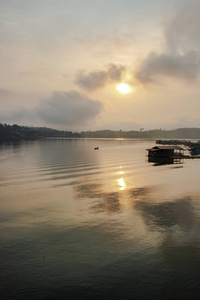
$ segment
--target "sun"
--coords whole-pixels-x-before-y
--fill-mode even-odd
[[[124,83],[120,83],[122,84],[118,84],[116,88],[121,94],[126,94],[130,92],[131,92],[131,88],[128,84]]]

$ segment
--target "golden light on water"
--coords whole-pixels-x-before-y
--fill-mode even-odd
[[[120,83],[122,84],[118,84],[116,88],[121,94],[127,94],[131,92],[131,88],[128,84],[124,83]]]
[[[120,188],[120,190],[125,190],[126,186],[126,184],[124,178],[123,179],[124,172],[123,171],[119,171],[118,174],[122,176],[122,177],[120,177],[117,181]],[[120,165],[120,170],[122,168]]]
[[[118,174],[124,175],[124,173],[125,172],[122,171],[118,172]]]
[[[120,190],[124,190],[126,188],[126,184],[123,177],[119,179],[118,180],[118,185],[120,186]]]

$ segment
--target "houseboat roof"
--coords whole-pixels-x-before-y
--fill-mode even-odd
[[[146,150],[151,151],[166,150],[184,150],[182,147],[178,146],[156,146],[154,147]]]

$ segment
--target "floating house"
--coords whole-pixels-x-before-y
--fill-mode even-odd
[[[151,157],[168,158],[174,156],[179,156],[183,155],[183,153],[184,149],[179,146],[155,146],[155,147],[148,149],[148,156]]]

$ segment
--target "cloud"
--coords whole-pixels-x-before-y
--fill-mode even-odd
[[[185,6],[165,21],[164,28],[164,33],[167,45],[167,47],[173,51],[183,51],[198,50],[200,45],[199,29],[200,27],[200,20],[199,16],[200,12],[200,5],[197,0],[196,3],[191,3]]]
[[[200,21],[199,17],[200,11],[200,5],[193,5],[185,7],[169,19],[164,24],[164,30],[165,46],[162,53],[149,53],[146,59],[143,60],[136,71],[135,75],[138,81],[144,84],[147,83],[157,83],[164,77],[174,77],[181,79],[192,80],[197,79],[200,71],[200,50],[199,52],[200,42],[199,33]]]
[[[20,107],[22,108],[19,108],[14,111],[10,111],[9,113],[5,114],[4,119],[5,117],[7,121],[13,120],[18,121],[20,121],[24,119],[27,119],[31,121],[35,120],[35,117],[36,119],[34,108],[33,110],[31,109]]]
[[[140,82],[145,83],[149,83],[158,81],[161,76],[173,77],[177,77],[181,79],[192,80],[196,79],[199,73],[200,69],[200,55],[195,52],[189,52],[184,55],[171,53],[161,53],[163,54],[150,53],[146,60],[143,61],[139,69],[136,73],[136,77]]]
[[[76,84],[80,87],[88,91],[92,91],[105,86],[109,83],[121,81],[126,71],[126,67],[121,65],[109,64],[110,65],[106,66],[104,70],[100,70],[94,71],[91,72],[86,74],[84,73],[80,73],[75,80],[75,84]]]
[[[36,109],[36,113],[44,122],[62,125],[79,125],[86,124],[89,119],[93,119],[99,114],[103,107],[100,101],[95,101],[86,97],[75,91],[69,92],[55,92],[50,99],[41,101],[39,105]]]
[[[109,64],[105,68],[87,73],[83,72],[76,77],[75,82],[79,87],[88,91],[93,91],[99,88],[105,87],[108,84],[121,81],[125,78],[128,73],[131,81],[130,83],[134,85],[147,84],[153,83],[158,84],[167,77],[182,80],[194,81],[198,78],[200,71],[200,40],[199,35],[200,21],[199,17],[200,13],[200,4],[196,2],[184,7],[163,21],[163,27],[164,46],[161,52],[155,51],[147,54],[146,58],[142,59],[135,71],[130,69],[128,66],[122,65]]]
[[[1,119],[8,121],[12,121],[13,120],[18,121],[27,120],[31,121],[36,120],[40,120],[48,124],[65,125],[70,126],[87,124],[88,121],[95,118],[99,114],[103,108],[103,104],[99,101],[95,101],[86,97],[75,91],[71,91],[69,92],[54,92],[51,98],[44,100],[40,101],[38,105],[30,109],[21,108],[12,112],[5,114],[0,115]]]
[[[0,88],[0,97],[5,98],[12,96],[13,96],[13,93],[7,89]]]

